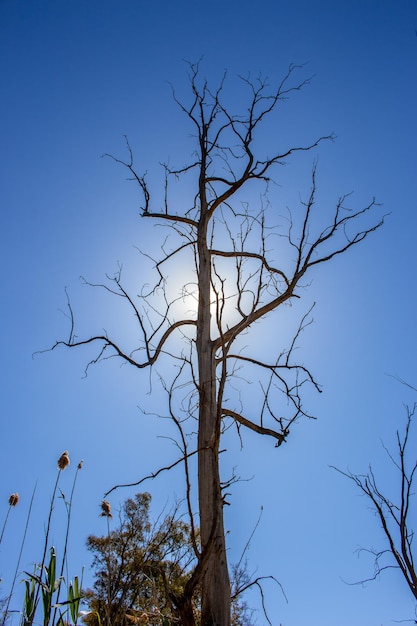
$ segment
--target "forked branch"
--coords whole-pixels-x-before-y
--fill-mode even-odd
[[[338,472],[350,479],[363,494],[370,500],[380,522],[388,547],[380,551],[365,549],[375,556],[375,574],[366,580],[375,580],[384,570],[395,568],[400,570],[414,598],[417,599],[417,573],[415,565],[415,557],[413,545],[414,531],[412,527],[411,511],[414,494],[413,486],[417,468],[417,456],[411,456],[411,461],[407,458],[409,451],[411,426],[417,407],[416,403],[412,407],[406,406],[407,419],[404,432],[397,431],[396,436],[397,449],[395,455],[384,447],[397,472],[398,482],[398,487],[394,500],[378,484],[371,465],[367,474],[356,474],[335,468]],[[385,563],[381,562],[384,557],[391,557],[391,562]]]

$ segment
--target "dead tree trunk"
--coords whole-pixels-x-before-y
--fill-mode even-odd
[[[201,138],[202,156],[199,191],[201,210],[197,237],[198,269],[198,301],[196,343],[198,365],[199,397],[198,442],[198,487],[200,534],[204,563],[201,584],[203,588],[201,626],[230,626],[230,605],[231,601],[230,584],[227,561],[223,516],[223,503],[219,470],[219,453],[221,416],[217,402],[215,350],[211,337],[211,284],[212,278],[211,255],[207,241],[208,213],[208,205],[206,197],[206,167],[207,139],[204,129]]]
[[[223,80],[216,91],[211,91],[206,82],[200,80],[198,65],[190,65],[191,99],[186,106],[174,95],[174,99],[193,127],[197,141],[189,164],[177,170],[165,166],[165,197],[155,210],[147,182],[134,168],[132,150],[127,142],[129,160],[113,159],[127,168],[143,195],[142,217],[168,226],[174,244],[162,246],[161,258],[154,259],[155,286],[134,297],[123,284],[120,271],[101,288],[124,299],[136,322],[137,334],[127,351],[117,339],[104,332],[81,340],[75,333],[75,322],[70,304],[71,329],[69,339],[55,343],[69,347],[99,345],[99,350],[89,364],[114,355],[137,369],[149,368],[162,359],[174,360],[176,374],[161,384],[168,397],[169,414],[179,434],[178,445],[183,456],[171,465],[159,469],[153,476],[182,462],[185,469],[187,506],[192,530],[200,529],[200,547],[196,530],[193,543],[196,565],[181,601],[191,607],[188,596],[201,593],[201,626],[230,626],[230,589],[223,516],[223,497],[219,463],[221,437],[226,424],[234,424],[239,433],[245,429],[274,438],[277,447],[289,436],[291,425],[302,416],[310,417],[303,407],[302,390],[305,384],[320,389],[308,368],[295,360],[294,347],[307,318],[303,316],[297,330],[267,361],[255,343],[245,338],[245,348],[238,342],[253,326],[305,292],[306,278],[314,268],[349,250],[382,225],[383,219],[366,221],[375,201],[356,211],[344,206],[347,196],[340,197],[329,214],[326,207],[316,208],[316,169],[313,165],[310,193],[293,216],[288,214],[288,229],[280,233],[276,223],[281,210],[261,201],[242,203],[241,190],[258,186],[257,197],[265,198],[272,170],[296,153],[315,149],[327,136],[297,147],[281,147],[259,144],[254,141],[258,128],[288,95],[301,89],[309,80],[292,82],[296,67],[291,66],[281,82],[273,89],[261,78],[254,81],[243,79],[237,114],[223,103]],[[192,250],[198,303],[196,313],[178,318],[174,305],[182,296],[167,297],[165,268],[170,262]],[[239,389],[237,398],[234,372],[249,367],[252,381],[256,369],[260,392],[255,410],[245,399],[246,389]],[[170,201],[168,181],[185,181],[190,200],[178,209]],[[192,478],[188,459],[198,454],[198,477]],[[194,514],[191,491],[197,483],[199,515]],[[191,385],[193,400],[182,401],[184,388]],[[177,294],[188,291],[180,275]],[[198,423],[197,441],[191,438],[195,433],[195,419]],[[175,348],[169,342],[174,336],[179,338]],[[357,228],[355,220],[363,220],[366,224]],[[186,423],[194,424],[186,433]],[[272,231],[281,237],[270,238]],[[228,271],[221,273],[225,263]]]

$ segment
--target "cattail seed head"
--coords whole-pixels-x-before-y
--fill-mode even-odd
[[[11,507],[15,507],[18,503],[20,499],[20,497],[18,493],[17,492],[12,494],[11,494],[9,498],[9,504]]]
[[[111,518],[112,516],[111,510],[111,506],[109,502],[107,500],[103,500],[101,503],[101,512],[100,516],[105,517]]]
[[[64,470],[70,463],[69,453],[68,451],[64,451],[61,455],[58,460],[58,466],[59,470]]]

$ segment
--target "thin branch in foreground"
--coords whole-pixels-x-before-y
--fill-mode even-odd
[[[162,473],[168,471],[172,469],[181,463],[185,462],[185,457],[181,457],[169,465],[160,468],[156,471],[148,475],[143,477],[137,481],[132,483],[126,483],[115,485],[109,490],[105,492],[103,497],[105,498],[114,491],[118,489],[123,488],[138,486],[144,482],[148,480],[153,479],[157,477]],[[190,458],[199,452],[197,449],[193,451],[188,453],[186,456]]]
[[[417,458],[409,464],[406,459],[408,449],[410,430],[417,407],[416,403],[412,407],[406,406],[406,412],[407,416],[406,425],[402,434],[397,430],[396,434],[397,446],[397,456],[393,455],[383,443],[384,448],[399,477],[399,486],[397,494],[397,502],[393,501],[378,485],[372,466],[369,466],[368,473],[364,474],[355,474],[351,472],[345,472],[334,466],[331,467],[352,481],[359,490],[369,499],[381,525],[388,547],[382,550],[362,549],[374,556],[374,575],[360,580],[355,584],[361,584],[378,578],[383,571],[390,569],[399,569],[413,597],[417,600],[417,571],[415,567],[415,556],[413,546],[414,530],[411,526],[410,512],[413,496],[413,481],[417,471]],[[391,557],[392,563],[382,564],[381,561],[384,556]]]

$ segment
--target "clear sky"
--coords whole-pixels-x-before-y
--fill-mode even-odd
[[[64,315],[67,287],[81,323],[102,328],[102,296],[79,283],[80,274],[98,283],[121,262],[146,283],[135,247],[143,244],[137,190],[125,180],[126,174],[102,153],[123,155],[125,134],[129,136],[138,164],[152,177],[160,161],[186,160],[191,130],[173,102],[169,82],[186,95],[186,60],[194,61],[203,56],[202,71],[215,84],[223,74],[264,75],[279,81],[290,63],[305,64],[306,76],[316,75],[310,86],[286,103],[284,121],[266,139],[282,133],[302,142],[334,132],[338,139],[319,150],[318,180],[322,201],[332,203],[343,193],[354,192],[351,203],[359,208],[375,195],[389,216],[383,229],[361,246],[317,271],[304,301],[306,308],[315,300],[314,322],[303,335],[300,352],[323,387],[323,394],[305,399],[318,420],[298,423],[286,445],[276,449],[273,441],[249,435],[241,452],[235,445],[230,463],[246,481],[236,484],[226,515],[231,560],[238,560],[263,506],[262,520],[248,552],[249,568],[259,575],[274,575],[282,584],[289,602],[272,586],[265,587],[266,602],[273,626],[385,626],[414,617],[414,603],[399,573],[391,571],[364,587],[345,584],[372,575],[372,560],[356,554],[357,547],[386,547],[377,520],[355,487],[328,466],[364,472],[371,461],[380,478],[395,490],[391,469],[381,446],[381,438],[388,446],[404,423],[403,401],[414,402],[413,395],[391,377],[400,376],[416,386],[415,360],[417,337],[415,320],[417,196],[415,147],[417,143],[417,2],[413,0],[262,0],[164,1],[120,0],[0,0],[0,201],[2,414],[0,437],[0,524],[6,512],[8,495],[16,491],[22,496],[0,550],[0,577],[4,578],[2,594],[7,593],[34,483],[39,482],[22,570],[37,559],[59,454],[67,448],[73,462],[62,478],[63,491],[69,490],[77,462],[85,459],[75,498],[70,549],[70,570],[76,575],[84,564],[88,583],[90,556],[84,549],[86,535],[105,531],[98,507],[104,492],[117,483],[133,481],[177,457],[172,443],[161,438],[166,424],[143,416],[137,406],[152,410],[154,399],[148,396],[148,378],[114,363],[102,363],[83,378],[84,367],[92,353],[59,350],[32,358],[32,354],[67,336],[68,322]],[[287,205],[309,190],[308,160],[281,170],[279,184]],[[176,471],[142,487],[153,493],[155,514],[182,494],[182,475]],[[115,509],[133,490],[120,490],[110,496]],[[259,598],[250,596],[249,602],[259,609]],[[52,540],[61,542],[58,527]]]

